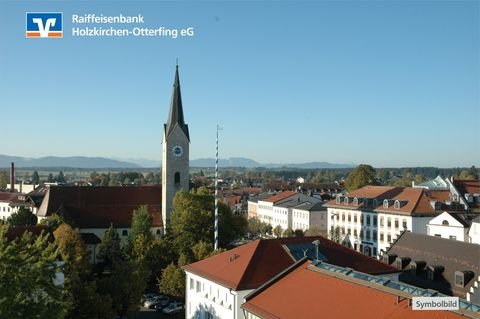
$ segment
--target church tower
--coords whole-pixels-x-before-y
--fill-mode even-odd
[[[170,217],[173,204],[173,197],[179,189],[189,190],[189,146],[190,140],[188,126],[185,124],[182,103],[179,77],[178,66],[177,64],[176,69],[168,121],[164,126],[163,135],[162,146],[162,216],[164,231],[170,222]]]

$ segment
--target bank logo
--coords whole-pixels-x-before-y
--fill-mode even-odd
[[[63,17],[62,13],[54,12],[26,12],[26,38],[63,38]]]

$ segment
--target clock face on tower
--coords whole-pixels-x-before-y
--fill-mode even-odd
[[[183,148],[179,145],[175,145],[174,147],[173,145],[172,152],[175,157],[181,157],[183,154]]]

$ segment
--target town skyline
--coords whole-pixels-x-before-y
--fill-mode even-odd
[[[122,159],[139,158],[160,161],[162,129],[169,106],[175,65],[178,57],[185,117],[192,135],[191,159],[215,157],[215,125],[225,127],[220,134],[220,158],[245,157],[261,163],[302,163],[320,161],[335,163],[366,163],[376,167],[401,167],[418,166],[461,167],[480,166],[480,137],[477,129],[480,125],[480,51],[479,4],[475,2],[433,2],[379,3],[375,2],[249,3],[163,3],[141,2],[140,6],[127,1],[116,5],[87,2],[76,4],[60,2],[45,4],[2,2],[0,13],[3,22],[11,26],[0,31],[6,44],[0,66],[0,100],[4,121],[2,131],[16,133],[2,144],[2,154],[30,157],[55,156],[97,156]],[[146,25],[196,29],[192,38],[75,38],[69,35],[71,14],[143,14]],[[64,39],[24,39],[25,11],[62,11],[64,15]],[[23,94],[27,83],[29,94]]]

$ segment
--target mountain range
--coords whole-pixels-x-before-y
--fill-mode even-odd
[[[11,162],[14,162],[16,167],[40,168],[53,167],[61,167],[95,169],[104,168],[123,168],[127,169],[161,167],[161,161],[141,159],[114,159],[102,157],[91,157],[79,156],[65,157],[51,156],[36,158],[29,158],[16,156],[0,155],[0,168],[4,168],[9,167]],[[352,164],[340,164],[324,162],[318,162],[283,164],[270,163],[266,164],[259,163],[249,158],[237,157],[219,160],[219,167],[237,167],[254,168],[258,167],[273,168],[282,168],[280,167],[311,169],[328,168],[350,168],[356,166]],[[190,167],[215,167],[215,158],[203,158],[190,161]]]

